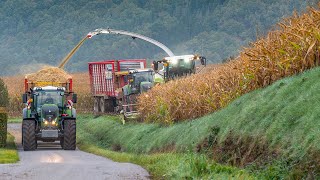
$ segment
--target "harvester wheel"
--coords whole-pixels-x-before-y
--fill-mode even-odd
[[[76,121],[74,120],[65,120],[64,123],[64,131],[63,144],[63,149],[66,150],[75,150],[76,148]]]
[[[23,120],[22,127],[22,136],[23,140],[22,145],[23,143],[23,149],[26,151],[31,151],[36,149],[37,145],[35,133],[35,121],[33,120]]]

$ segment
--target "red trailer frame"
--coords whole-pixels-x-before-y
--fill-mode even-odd
[[[125,78],[124,76],[117,77],[115,74],[117,72],[126,71],[132,69],[142,69],[146,68],[146,60],[144,59],[129,59],[127,60],[107,60],[99,62],[90,62],[88,63],[89,67],[89,71],[91,91],[94,96],[101,96],[116,97],[119,95],[116,91],[116,89],[120,88],[126,85]]]

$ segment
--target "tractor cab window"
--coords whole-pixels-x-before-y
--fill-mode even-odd
[[[133,74],[134,81],[134,85],[137,86],[139,86],[141,82],[150,82],[152,83],[154,79],[154,72],[148,71],[144,72],[141,72]]]
[[[60,91],[41,91],[37,96],[37,102],[38,106],[41,106],[45,104],[54,104],[59,105],[63,103],[63,101],[62,103],[63,98]]]

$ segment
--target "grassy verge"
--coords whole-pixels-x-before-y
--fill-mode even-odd
[[[7,146],[3,148],[0,148],[0,164],[9,163],[14,163],[20,160],[19,159],[19,158],[15,143],[14,142],[14,137],[12,135],[8,134],[7,142]]]
[[[319,177],[320,171],[320,110],[319,106],[320,102],[320,84],[318,80],[320,76],[320,68],[316,68],[296,76],[278,81],[264,89],[260,89],[242,96],[220,111],[192,121],[179,123],[171,126],[162,126],[158,124],[141,124],[129,123],[125,125],[121,125],[116,117],[101,116],[95,119],[89,115],[80,116],[78,123],[80,128],[85,132],[79,135],[80,144],[84,135],[90,141],[95,142],[100,147],[117,151],[139,154],[146,154],[166,152],[176,152],[180,153],[191,152],[197,152],[204,153],[217,162],[226,163],[248,169],[253,172],[269,178],[305,178]]]
[[[8,119],[8,123],[21,123],[22,122],[22,118],[20,117],[11,117]]]
[[[98,145],[100,143],[97,141],[91,141],[91,138],[87,138],[86,136],[81,136],[78,146],[81,150],[109,158],[115,161],[122,162],[129,162],[137,164],[147,169],[150,174],[152,179],[180,179],[193,178],[216,179],[255,179],[247,172],[233,167],[217,164],[210,160],[205,156],[200,154],[192,153],[158,153],[150,155],[144,154],[139,154],[119,152],[112,151],[104,148]]]

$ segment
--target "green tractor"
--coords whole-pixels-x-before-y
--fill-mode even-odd
[[[37,147],[37,141],[50,142],[60,141],[60,144],[64,150],[76,150],[76,111],[73,107],[73,103],[77,103],[77,95],[71,92],[72,80],[64,87],[62,86],[34,86],[28,90],[28,83],[26,83],[26,92],[23,96],[23,103],[26,103],[26,106],[23,110],[22,135],[22,144],[25,151],[35,150]]]
[[[125,75],[122,73],[124,76],[125,81],[129,83],[122,87],[123,97],[123,109],[125,117],[125,118],[134,116],[134,115],[138,113],[136,107],[137,100],[137,96],[151,89],[154,85],[154,76],[155,74],[153,69],[139,69],[135,70],[131,70],[127,71]]]
[[[197,70],[197,61],[198,63],[199,61],[202,66],[206,66],[206,59],[204,56],[192,55],[184,55],[180,56],[176,56],[166,57],[162,60],[158,61],[154,61],[152,65],[154,69],[157,73],[158,74],[162,76],[165,82],[169,81],[169,80],[188,75],[193,74],[195,74]],[[162,64],[162,68],[163,69],[159,70],[159,65]]]

